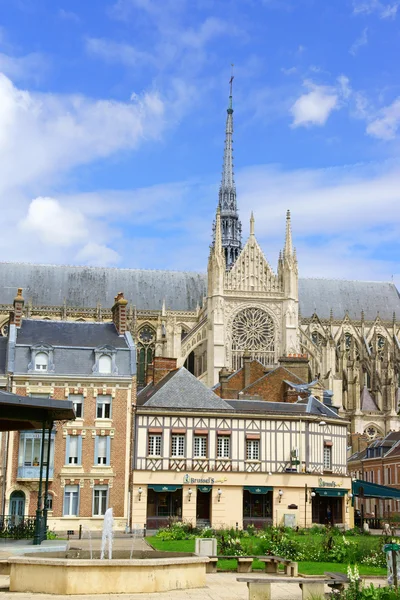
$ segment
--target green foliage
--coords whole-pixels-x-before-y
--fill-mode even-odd
[[[238,537],[233,537],[229,534],[220,536],[217,542],[218,548],[218,555],[225,556],[233,555],[234,556],[242,556],[248,553],[244,549],[242,545],[241,539]]]
[[[56,532],[54,531],[47,530],[46,537],[47,540],[54,540],[59,539],[59,538]]]

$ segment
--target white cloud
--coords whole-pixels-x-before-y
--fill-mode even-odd
[[[400,97],[398,97],[392,104],[380,110],[378,116],[369,123],[367,127],[367,133],[378,138],[385,140],[390,140],[395,138],[400,125]]]
[[[382,2],[379,0],[353,0],[353,12],[357,15],[361,14],[368,15],[373,13],[377,13],[380,18],[385,19],[389,18],[393,19],[396,17],[400,3],[399,1],[394,2],[392,3]]]
[[[137,49],[131,45],[101,38],[88,38],[86,41],[86,48],[89,54],[96,56],[110,63],[120,63],[130,67],[135,66],[151,65],[156,66],[156,59],[152,54]]]
[[[4,53],[0,53],[0,72],[15,81],[40,81],[48,68],[48,61],[43,54],[37,52],[18,57],[9,55]]]
[[[368,29],[369,28],[365,27],[362,32],[360,36],[356,39],[352,45],[349,50],[349,53],[355,57],[361,47],[367,45],[368,41]]]
[[[80,17],[75,12],[66,10],[61,8],[58,12],[58,15],[61,19],[73,22],[79,24],[81,21]]]
[[[5,188],[39,182],[43,176],[59,176],[72,168],[110,155],[121,150],[135,148],[148,139],[158,137],[166,124],[164,118],[164,104],[156,92],[145,93],[132,102],[118,102],[110,100],[96,100],[76,95],[39,94],[17,89],[6,76],[0,74],[0,194]]]
[[[310,91],[300,96],[291,107],[290,111],[293,117],[292,127],[316,125],[321,126],[325,124],[329,116],[334,109],[338,107],[339,97],[335,90],[329,87],[316,85],[311,82],[304,82]]]
[[[77,253],[76,257],[77,261],[93,266],[108,266],[117,264],[121,259],[120,255],[113,249],[104,245],[93,242],[89,242]]]
[[[32,233],[38,241],[48,244],[53,244],[63,246],[71,246],[85,239],[88,235],[88,229],[86,225],[84,216],[77,210],[62,206],[59,201],[48,197],[38,197],[31,201],[26,218],[21,222],[21,230]]]

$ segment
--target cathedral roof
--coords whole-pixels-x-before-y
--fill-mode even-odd
[[[17,288],[22,286],[25,302],[31,301],[34,306],[63,306],[64,300],[69,307],[94,308],[99,303],[106,308],[112,308],[116,292],[122,291],[129,302],[142,310],[161,310],[164,298],[166,307],[175,310],[195,310],[197,304],[201,305],[203,298],[207,293],[207,278],[205,273],[173,271],[110,268],[2,262],[0,266],[0,304],[12,304]],[[299,297],[300,313],[303,318],[310,317],[316,312],[321,319],[329,318],[332,310],[333,318],[342,319],[347,312],[350,318],[360,319],[362,309],[366,320],[373,321],[378,315],[384,320],[392,320],[393,312],[400,316],[400,297],[396,286],[389,282],[371,282],[312,278],[299,280]]]

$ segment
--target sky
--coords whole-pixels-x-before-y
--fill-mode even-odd
[[[136,268],[205,271],[218,197],[231,71],[233,63],[234,157],[238,204],[245,239],[249,230],[249,214],[254,211],[256,236],[274,269],[284,240],[286,210],[291,209],[294,244],[297,248],[300,276],[393,281],[400,286],[400,57],[400,0],[46,0],[0,0],[0,206],[3,225],[0,240],[0,260]]]

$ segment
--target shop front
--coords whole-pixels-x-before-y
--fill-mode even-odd
[[[272,524],[273,508],[273,488],[269,486],[243,486],[243,528],[247,528],[249,525],[253,525],[257,528],[262,528],[265,526]]]
[[[341,524],[345,522],[345,510],[346,496],[349,490],[333,488],[332,489],[322,488],[313,488],[311,494],[312,502],[312,522],[315,524],[330,525]]]
[[[212,485],[201,485],[197,487],[197,493],[196,498],[197,502],[196,511],[196,525],[199,527],[211,527],[212,496]]]
[[[158,529],[167,526],[171,519],[182,520],[182,485],[155,484],[148,486],[147,495],[147,529]]]

